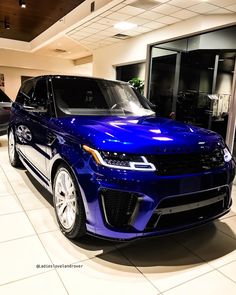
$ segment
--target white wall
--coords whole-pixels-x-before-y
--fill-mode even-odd
[[[165,27],[137,37],[121,41],[113,45],[101,48],[94,51],[93,58],[93,75],[97,77],[102,77],[111,79],[115,79],[115,66],[130,63],[146,60],[147,51],[147,45],[150,44],[180,37],[188,36],[188,35],[201,32],[208,31],[214,28],[219,28],[230,25],[236,24],[236,14],[231,14],[229,15],[203,15]]]
[[[93,74],[93,64],[91,63],[87,63],[79,65],[76,66],[77,70],[77,74],[83,76],[92,76]]]
[[[21,84],[21,76],[34,76],[50,74],[78,74],[78,69],[74,65],[73,61],[69,60],[51,57],[46,57],[30,53],[21,52],[17,51],[0,49],[0,73],[4,73],[5,83],[5,92],[10,98],[14,100],[16,96],[18,90]]]

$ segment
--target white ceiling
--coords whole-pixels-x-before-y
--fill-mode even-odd
[[[94,49],[110,45],[116,42],[122,42],[124,41],[113,37],[117,34],[125,34],[130,38],[161,28],[203,14],[229,14],[236,13],[236,0],[147,0],[112,0],[105,8],[101,9],[101,13],[97,12],[91,14],[83,20],[79,20],[79,25],[73,27],[73,29],[69,28],[61,35],[61,33],[57,39],[52,41],[48,40],[40,49],[33,51],[37,54],[51,56],[55,56],[68,59],[76,59],[92,55]],[[112,26],[121,21],[127,21],[137,24],[137,27],[128,31],[124,31],[116,29]]]

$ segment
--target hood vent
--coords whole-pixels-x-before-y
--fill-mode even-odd
[[[130,36],[125,34],[117,33],[119,34],[114,35],[113,38],[124,40],[130,38]]]

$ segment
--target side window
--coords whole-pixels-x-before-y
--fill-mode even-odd
[[[46,106],[47,100],[47,86],[46,81],[45,79],[41,79],[37,80],[33,79],[32,80],[26,81],[22,86],[17,96],[16,102],[17,102],[23,105],[30,106],[38,106],[42,107]]]
[[[28,80],[30,81],[26,81],[21,87],[18,93],[16,100],[17,103],[24,105],[29,105],[30,103],[31,98],[34,91],[34,80]]]
[[[44,107],[47,105],[48,96],[47,95],[47,84],[45,79],[42,79],[38,80],[35,86],[33,98],[33,104],[37,106]]]

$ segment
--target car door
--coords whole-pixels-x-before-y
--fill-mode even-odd
[[[23,106],[27,111],[25,125],[28,129],[28,133],[29,135],[27,141],[24,146],[24,153],[27,159],[31,165],[36,171],[42,175],[47,178],[46,165],[46,159],[49,157],[46,151],[47,142],[48,126],[50,119],[50,111],[48,107],[48,101],[47,80],[42,77],[35,81],[34,90],[31,97],[28,102],[28,105]]]

